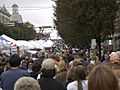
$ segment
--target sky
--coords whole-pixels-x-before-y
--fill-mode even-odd
[[[0,7],[4,6],[2,5],[4,4],[9,12],[10,12],[11,15],[12,13],[12,6],[13,4],[17,4],[19,6],[18,10],[19,8],[19,14],[22,15],[23,22],[29,21],[30,22],[37,27],[42,26],[53,26],[54,24],[53,25],[53,20],[54,16],[53,15],[54,11],[52,6],[54,3],[53,1],[49,0],[0,0]]]

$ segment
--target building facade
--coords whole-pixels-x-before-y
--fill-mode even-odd
[[[3,7],[0,7],[0,23],[5,24],[6,23],[10,23],[10,17],[11,15],[7,10],[4,4]]]
[[[23,23],[22,18],[23,17],[19,14],[18,9],[18,5],[14,4],[12,6],[12,14],[10,18],[10,21],[13,22],[19,23]]]

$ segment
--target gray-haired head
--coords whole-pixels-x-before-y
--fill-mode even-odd
[[[50,59],[45,59],[42,64],[41,66],[41,70],[42,69],[48,70],[55,69],[55,64],[53,60],[54,59],[48,58]]]

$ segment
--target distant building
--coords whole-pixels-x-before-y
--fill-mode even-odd
[[[18,9],[18,5],[14,4],[12,6],[12,16],[10,17],[10,21],[13,22],[19,23],[23,23],[22,18],[23,17],[19,14]]]
[[[10,23],[10,17],[11,15],[7,10],[4,4],[3,7],[0,7],[0,23],[6,24],[4,23]]]

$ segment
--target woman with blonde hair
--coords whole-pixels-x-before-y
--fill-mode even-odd
[[[19,79],[18,79],[15,84],[14,86],[14,90],[41,90],[40,87],[39,83],[38,82],[38,81],[33,78],[29,77],[23,77]]]
[[[60,60],[58,64],[57,70],[59,74],[59,72],[67,71],[67,65],[65,61],[61,60]]]
[[[99,65],[94,68],[93,69],[90,74],[89,76],[88,83],[88,90],[120,90],[119,88],[118,81],[111,69],[103,65]]]
[[[62,60],[60,60],[58,64],[57,71],[57,75],[56,73],[55,79],[58,80],[63,81],[61,82],[65,83],[67,74],[67,64]]]
[[[89,75],[92,70],[95,66],[94,64],[89,64],[87,67],[87,75],[86,79],[90,78],[89,77]]]
[[[101,63],[98,57],[95,52],[91,52],[90,55],[90,64],[92,64],[96,65],[101,64]]]
[[[69,63],[69,67],[74,67],[75,66],[82,65],[79,59],[75,59]]]

